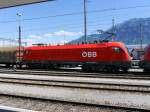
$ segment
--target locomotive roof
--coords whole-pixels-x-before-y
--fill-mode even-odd
[[[91,48],[101,47],[110,46],[116,46],[120,47],[124,46],[124,44],[120,42],[102,42],[104,43],[90,44],[76,44],[66,45],[62,45],[48,46],[34,46],[28,47],[25,49],[30,50],[39,50],[54,49],[63,49],[68,48],[66,49],[80,48],[88,48],[86,47]]]

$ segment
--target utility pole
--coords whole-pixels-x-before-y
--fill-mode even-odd
[[[143,45],[143,40],[142,27],[142,23],[140,23],[140,41],[141,48],[142,50],[143,46],[142,43]]]
[[[87,40],[87,0],[84,0],[84,32],[85,40],[84,40],[86,44]]]
[[[64,31],[64,45],[66,44],[65,40],[66,42],[66,35]]]
[[[115,19],[113,17],[112,22],[112,33],[115,33]],[[112,41],[114,41],[114,34],[112,37]]]
[[[19,30],[18,28],[19,32],[18,42],[19,44],[19,56],[18,60],[19,58],[18,62],[20,66],[21,62],[21,16],[23,16],[19,13],[17,13],[17,15],[19,18],[19,28],[18,26]]]
[[[112,20],[112,21],[113,33],[114,33],[115,21],[114,17]]]

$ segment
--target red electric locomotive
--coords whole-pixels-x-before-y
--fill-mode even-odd
[[[150,45],[145,48],[145,52],[140,64],[140,67],[144,69],[144,71],[149,72],[150,72]]]
[[[25,49],[25,53],[23,56],[23,63],[30,67],[49,67],[47,68],[56,67],[60,67],[65,65],[76,66],[82,66],[82,69],[87,70],[104,70],[111,71],[115,70],[115,71],[120,69],[124,71],[127,71],[131,66],[131,58],[124,44],[119,42],[101,42],[103,43],[91,44],[87,44],[71,45],[67,45],[47,46],[36,46],[28,47]]]

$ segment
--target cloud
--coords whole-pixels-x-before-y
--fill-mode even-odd
[[[84,34],[81,32],[71,32],[60,30],[61,31],[49,33],[44,35],[46,37],[54,37],[57,36],[55,37],[62,36],[80,36]]]
[[[65,44],[66,43],[76,38],[81,36],[82,35],[84,34],[81,32],[72,32],[60,30],[60,31],[49,33],[38,35],[34,35],[32,34],[28,36],[29,37],[23,40],[29,44],[27,45],[31,45],[37,43],[42,43],[55,44],[53,45],[59,44],[63,44],[65,40]],[[52,37],[57,37],[55,38],[50,38]]]
[[[42,36],[34,35],[30,35],[27,37],[32,38],[37,38],[35,39],[39,38],[38,39],[44,38]]]
[[[29,38],[36,39],[40,39],[50,37],[62,37],[66,36],[64,37],[71,36],[79,36],[83,35],[83,32],[71,32],[60,30],[60,31],[49,33],[41,35],[33,35],[33,34],[28,36]]]
[[[59,44],[62,45],[66,43],[68,43],[68,41],[66,40],[61,40]]]
[[[31,45],[36,41],[33,39],[23,39],[22,41],[27,43],[27,45]]]

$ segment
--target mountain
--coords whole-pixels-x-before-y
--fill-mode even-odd
[[[125,43],[126,44],[140,44],[140,33],[141,35],[140,31],[141,31],[140,29],[142,28],[142,32],[143,44],[147,44],[150,43],[150,18],[133,18],[135,19],[131,19],[122,23],[115,25],[113,29],[112,27],[106,31],[109,32],[114,32],[115,34],[114,40],[116,41],[120,41]],[[112,40],[112,38],[108,37],[109,35],[105,33],[101,34],[94,34],[88,35],[87,40],[89,42],[94,42],[96,40],[102,40],[107,38],[108,40]],[[83,36],[79,38],[68,43],[80,43],[84,41],[84,36]],[[141,28],[139,27],[142,26]]]

